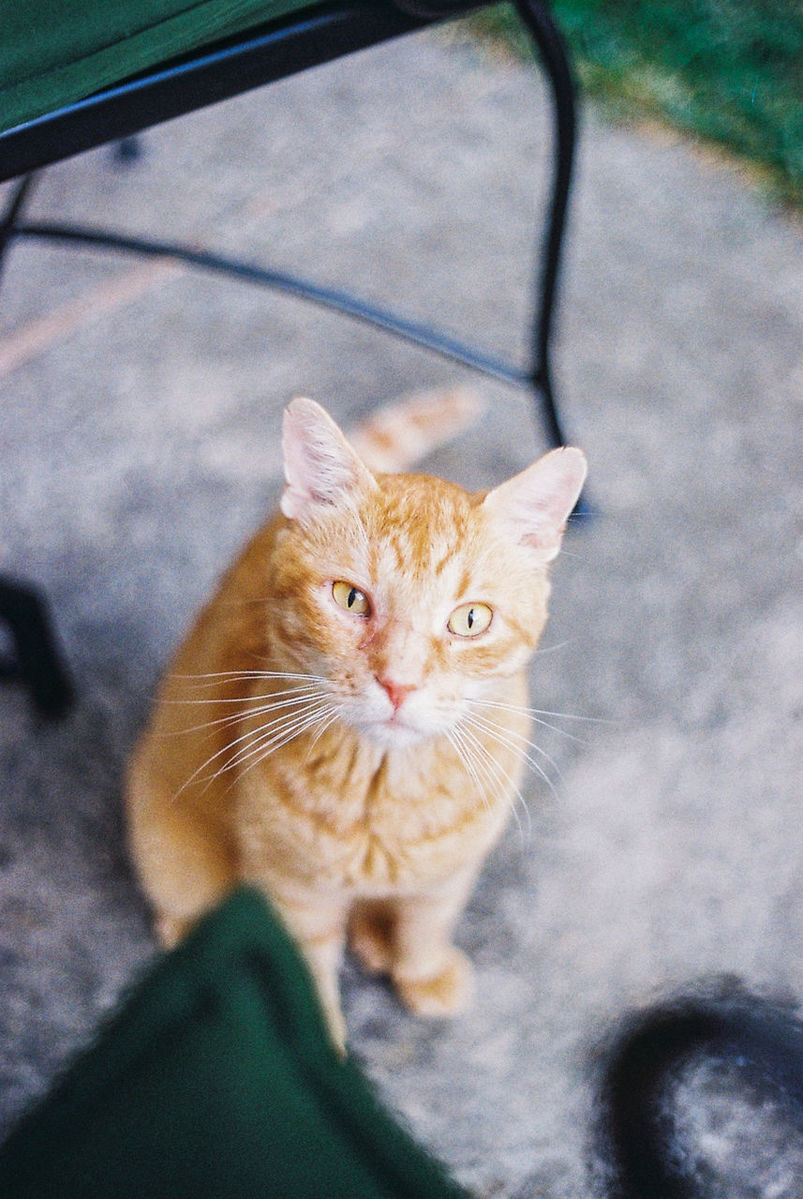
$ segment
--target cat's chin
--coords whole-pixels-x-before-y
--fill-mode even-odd
[[[410,725],[394,720],[365,723],[355,726],[360,735],[385,750],[409,748],[419,744],[430,736],[434,735],[434,731],[423,731]]]

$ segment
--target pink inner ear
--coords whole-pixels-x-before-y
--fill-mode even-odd
[[[285,474],[287,485],[281,500],[282,513],[290,518],[301,519],[311,514],[316,507],[335,504],[364,479],[371,477],[335,423],[315,401],[298,398],[289,405],[284,416],[282,442]]]
[[[550,561],[558,553],[566,522],[579,497],[586,475],[586,460],[581,451],[571,446],[550,452],[524,471],[490,493],[484,502],[488,511],[518,542],[536,550],[543,561]]]

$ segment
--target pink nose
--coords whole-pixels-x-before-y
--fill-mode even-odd
[[[395,710],[399,709],[409,694],[416,690],[416,686],[409,684],[402,684],[392,679],[384,678],[378,678],[378,681],[388,695]]]

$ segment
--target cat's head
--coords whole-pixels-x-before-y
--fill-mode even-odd
[[[492,679],[520,672],[539,640],[546,618],[549,587],[546,568],[558,552],[565,524],[581,490],[586,471],[584,454],[572,448],[553,451],[517,476],[487,493],[470,494],[454,484],[419,475],[372,474],[325,411],[311,400],[296,399],[285,412],[283,443],[286,485],[280,505],[285,521],[279,539],[273,576],[283,644],[300,670],[323,677],[343,720],[384,747],[400,746],[451,730],[469,703],[485,694]]]

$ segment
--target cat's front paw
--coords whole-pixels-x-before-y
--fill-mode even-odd
[[[459,1014],[468,1007],[473,993],[473,971],[469,960],[459,949],[452,947],[442,969],[433,975],[418,979],[394,977],[394,984],[402,1001],[408,1009],[417,1016],[433,1019],[449,1017]]]

